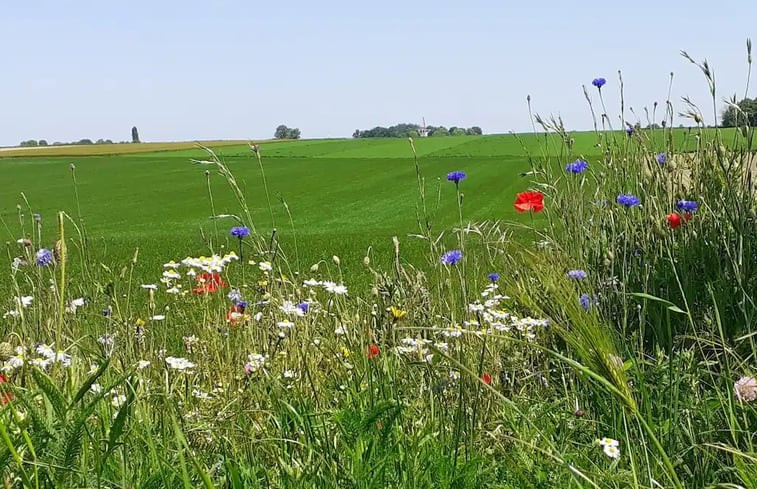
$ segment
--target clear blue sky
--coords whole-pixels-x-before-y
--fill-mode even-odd
[[[679,99],[685,94],[701,105],[709,124],[712,118],[706,83],[696,69],[678,55],[683,48],[698,59],[707,58],[715,68],[720,97],[744,92],[747,69],[745,39],[753,36],[757,52],[757,0],[720,1],[686,0],[585,1],[548,0],[515,2],[501,1],[286,1],[133,0],[119,1],[52,0],[3,2],[0,18],[0,145],[14,145],[25,139],[76,140],[83,138],[129,139],[131,125],[137,125],[144,141],[228,138],[268,139],[279,123],[301,128],[303,137],[349,137],[354,129],[422,120],[434,125],[480,125],[486,133],[529,130],[526,96],[530,94],[537,113],[561,115],[570,129],[589,129],[592,122],[580,88],[599,75],[607,78],[606,97],[612,117],[618,114],[617,70],[623,70],[627,103],[643,118],[643,107],[665,100],[670,71],[675,72],[673,97],[677,110],[684,108]]]

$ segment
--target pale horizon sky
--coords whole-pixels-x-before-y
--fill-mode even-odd
[[[0,25],[2,52],[0,146],[11,146],[28,139],[69,142],[83,138],[129,140],[131,127],[137,125],[142,141],[217,139],[269,139],[278,123],[301,128],[303,138],[349,137],[354,130],[410,122],[449,126],[481,126],[486,134],[531,130],[525,98],[530,94],[535,113],[561,116],[569,130],[587,130],[593,125],[581,88],[600,76],[608,80],[603,92],[613,124],[619,123],[618,69],[623,72],[626,106],[634,108],[637,117],[627,110],[625,121],[646,123],[643,108],[658,101],[658,120],[662,117],[671,70],[675,74],[671,99],[677,112],[685,109],[680,96],[688,96],[701,107],[707,124],[715,123],[707,84],[699,70],[679,55],[685,49],[697,60],[708,59],[716,74],[718,110],[723,110],[722,97],[744,97],[747,69],[745,41],[750,36],[757,44],[757,1],[668,1],[602,2],[547,0],[541,2],[471,1],[361,2],[357,1],[287,2],[225,1],[39,1],[3,3]]]

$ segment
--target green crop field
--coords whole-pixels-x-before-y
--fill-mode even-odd
[[[230,219],[212,221],[211,215],[238,213],[238,206],[226,182],[212,166],[191,162],[208,158],[207,152],[189,143],[170,143],[10,150],[0,153],[5,184],[0,199],[0,236],[10,243],[31,232],[31,213],[42,215],[43,238],[54,240],[54,213],[60,209],[82,223],[93,248],[104,262],[113,263],[126,262],[138,246],[146,269],[168,256],[181,257],[208,251],[204,237],[217,232],[225,238],[227,229],[235,223]],[[299,269],[337,254],[348,268],[357,268],[369,246],[378,251],[376,260],[390,259],[391,237],[396,235],[406,244],[410,258],[422,245],[404,237],[417,232],[416,209],[420,199],[410,143],[404,139],[342,139],[260,142],[269,199],[267,199],[260,166],[247,146],[238,142],[208,142],[234,173],[251,209],[256,229],[267,236],[275,226],[282,244]],[[589,159],[600,157],[595,133],[574,133],[573,156],[562,154],[557,136],[509,135],[428,138],[415,141],[430,208],[438,210],[434,229],[440,232],[456,221],[454,186],[442,184],[448,171],[463,170],[469,174],[462,187],[467,220],[510,220],[519,218],[511,206],[516,192],[528,185],[521,175],[531,168],[526,154],[552,153],[562,163],[579,156]],[[693,138],[687,130],[673,132],[680,147],[691,147]],[[213,208],[204,171],[208,171]],[[650,137],[663,147],[662,135]],[[69,165],[75,163],[76,186]],[[283,201],[292,213],[290,221]]]
[[[155,261],[169,256],[180,257],[208,252],[203,235],[213,234],[217,229],[225,237],[233,219],[212,221],[211,214],[238,214],[238,206],[227,184],[214,167],[191,162],[209,157],[201,148],[170,151],[78,157],[64,156],[15,157],[0,161],[7,178],[6,188],[0,197],[3,240],[13,241],[31,232],[31,213],[41,213],[44,237],[54,241],[54,213],[61,209],[77,220],[80,214],[90,241],[107,253],[107,263],[127,262],[138,246],[146,269],[154,272]],[[320,260],[339,255],[347,268],[360,264],[369,246],[390,257],[391,237],[397,235],[405,242],[405,235],[418,232],[416,220],[418,189],[411,147],[406,139],[372,140],[320,140],[288,142],[266,142],[261,145],[262,162],[270,199],[270,210],[258,161],[246,145],[212,146],[235,175],[251,209],[256,229],[267,236],[274,227],[291,260],[299,257],[299,268],[307,267]],[[436,229],[443,230],[453,224],[456,214],[454,187],[442,182],[449,171],[464,169],[470,176],[463,184],[465,214],[473,220],[515,218],[511,203],[517,187],[525,185],[520,174],[530,169],[519,142],[512,136],[428,138],[415,141],[431,207],[438,207]],[[25,215],[25,230],[20,227],[17,204]],[[204,172],[208,169],[213,208]],[[76,187],[69,165],[75,163]],[[282,201],[287,204],[292,216],[291,223]]]

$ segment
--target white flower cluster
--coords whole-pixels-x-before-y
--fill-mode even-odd
[[[536,338],[535,329],[547,327],[549,322],[545,320],[528,317],[520,318],[513,314],[505,311],[500,306],[501,302],[510,298],[498,293],[498,285],[493,283],[485,288],[481,295],[485,299],[483,303],[479,301],[469,304],[468,311],[476,316],[475,320],[465,321],[465,326],[469,328],[477,328],[484,333],[493,330],[501,332],[508,332],[514,329],[521,333],[525,339],[532,340]],[[448,337],[460,336],[463,331],[457,326],[450,330],[444,331],[441,333]]]
[[[249,375],[250,374],[256,372],[265,366],[267,362],[267,357],[263,355],[254,353],[249,355],[248,356],[248,362],[244,366],[245,373]]]
[[[187,359],[183,358],[171,357],[166,357],[165,360],[166,364],[171,368],[176,370],[188,372],[195,368],[196,365]]]
[[[3,315],[3,318],[14,317],[21,315],[21,309],[24,309],[30,306],[33,301],[33,296],[22,296],[14,298],[15,308],[8,311]]]
[[[314,279],[310,279],[303,282],[303,286],[310,288],[321,287],[328,292],[337,295],[346,295],[348,291],[347,287],[343,284],[340,283],[338,284],[332,281],[318,281]]]
[[[34,350],[39,356],[35,358],[30,358],[27,354],[27,349],[22,346],[16,347],[15,354],[6,360],[0,368],[1,372],[11,372],[22,367],[27,363],[45,370],[55,363],[59,363],[62,367],[69,367],[72,361],[72,357],[63,351],[54,349],[53,345],[42,344],[38,344]]]
[[[78,298],[71,301],[70,301],[68,305],[66,307],[66,312],[73,314],[74,314],[78,311],[76,310],[85,306],[85,302],[84,298]]]
[[[613,439],[605,437],[597,441],[598,444],[603,447],[603,451],[607,456],[611,458],[616,459],[620,457],[619,442]]]
[[[188,257],[181,261],[181,264],[191,269],[199,269],[205,272],[211,273],[214,272],[222,272],[227,264],[231,262],[239,259],[238,255],[232,251],[231,252],[222,256],[215,254],[209,257],[201,256],[197,258]],[[164,266],[173,264],[170,261],[169,263],[164,265]],[[191,276],[188,272],[187,274]]]
[[[284,313],[291,316],[302,317],[305,315],[304,310],[299,307],[291,301],[288,300],[283,302],[279,309]]]
[[[402,355],[410,355],[422,359],[428,363],[433,362],[433,352],[429,349],[429,345],[433,344],[435,348],[441,351],[448,351],[448,344],[443,342],[434,342],[428,339],[407,337],[400,340],[401,345],[394,348],[395,353]]]

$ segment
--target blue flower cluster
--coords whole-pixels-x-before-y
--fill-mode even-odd
[[[596,78],[592,81],[592,85],[600,89],[606,84],[606,82],[605,78],[599,77],[600,78]]]
[[[452,250],[444,253],[440,258],[441,262],[445,265],[454,265],[461,261],[462,257],[462,252],[459,250]]]
[[[641,201],[640,198],[632,194],[619,194],[616,199],[617,203],[622,205],[626,207],[634,207],[640,205]]]
[[[698,204],[696,201],[684,200],[679,200],[676,205],[679,210],[690,213],[698,211]]]
[[[250,230],[248,227],[244,226],[236,226],[238,227],[233,227],[230,232],[231,237],[236,237],[240,239],[241,239],[250,235]]]
[[[566,165],[565,169],[569,172],[575,174],[579,174],[585,172],[588,168],[588,162],[581,160],[577,160],[573,162]]]
[[[454,171],[447,174],[447,180],[453,182],[457,185],[460,181],[464,180],[467,176],[465,172],[461,171]]]
[[[52,251],[43,248],[39,250],[36,254],[35,259],[37,266],[51,266],[54,262],[54,257]]]
[[[576,270],[569,270],[567,273],[568,278],[575,280],[582,280],[587,278],[587,274],[584,270],[578,269],[574,269]]]

